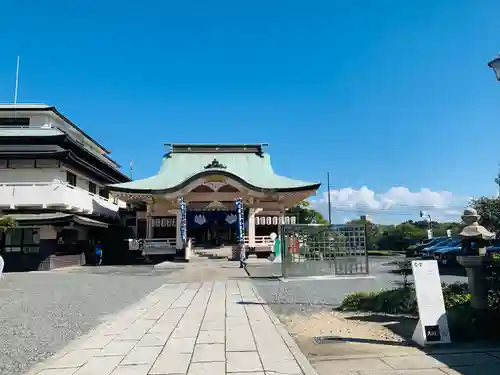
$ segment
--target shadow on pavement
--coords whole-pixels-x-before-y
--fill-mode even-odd
[[[308,306],[312,307],[319,306],[333,307],[336,305],[325,303],[312,303],[306,302],[308,303],[294,302],[278,302],[272,303],[256,302],[240,301],[236,304],[247,305],[251,305],[272,306],[286,305],[293,306]]]
[[[422,361],[422,370],[439,367],[448,367],[454,370],[448,370],[450,374],[459,375],[496,375],[500,373],[500,345],[493,342],[453,342],[449,344],[430,345],[424,348],[420,348],[421,354],[417,356],[413,355],[407,358],[409,362]],[[346,317],[347,320],[372,322],[382,324],[390,330],[405,339],[400,345],[411,346],[416,346],[411,339],[412,335],[417,323],[417,318],[412,317],[387,315],[374,313],[360,316]],[[373,343],[373,340],[357,339],[347,339],[351,342],[364,342],[368,344]],[[392,345],[390,342],[384,341],[380,344],[387,345]],[[416,368],[418,371],[418,363]]]
[[[383,325],[394,333],[400,336],[409,342],[410,342],[413,333],[418,321],[419,320],[413,317],[397,316],[373,313],[371,314],[347,317],[344,319],[351,321],[367,322],[378,323]]]
[[[227,259],[227,256],[222,256],[217,254],[213,254],[201,252],[197,252],[197,255],[200,257],[202,257],[210,259]]]
[[[313,339],[314,343],[319,345],[324,344],[328,344],[338,342],[358,343],[371,344],[378,344],[392,346],[408,346],[407,342],[396,341],[382,340],[361,338],[351,337],[329,336],[318,336]]]

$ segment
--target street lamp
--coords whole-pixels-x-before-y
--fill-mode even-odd
[[[497,80],[500,81],[500,55],[496,57],[488,63],[488,66],[494,70],[496,77]]]
[[[428,235],[428,239],[432,239],[433,238],[432,225],[432,221],[431,216],[429,213],[422,211],[420,211],[420,217],[425,219],[427,221],[428,225],[427,233]]]

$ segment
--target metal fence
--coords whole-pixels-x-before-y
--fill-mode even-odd
[[[297,225],[281,225],[280,231],[282,262],[282,274],[284,278],[293,277],[301,277],[339,275],[363,275],[369,273],[368,256],[366,249],[366,229],[364,225],[347,224],[339,225],[295,224]]]

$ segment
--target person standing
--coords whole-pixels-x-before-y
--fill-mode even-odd
[[[238,268],[246,268],[247,266],[246,258],[247,259],[245,244],[243,243],[241,243],[237,245],[240,246],[240,267]]]
[[[100,265],[102,264],[102,260],[103,252],[102,246],[99,241],[98,241],[95,247],[96,263],[96,265]]]

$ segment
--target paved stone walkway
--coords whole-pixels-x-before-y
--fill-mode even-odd
[[[423,352],[411,355],[393,355],[340,357],[335,359],[314,361],[314,366],[319,375],[442,375],[446,374],[451,375],[496,375],[500,374],[500,352],[454,352],[450,350],[450,352],[443,351],[438,354],[434,354],[430,355]]]
[[[229,281],[166,284],[136,304],[111,317],[89,334],[75,341],[66,348],[45,362],[36,366],[26,375],[182,375],[224,375],[228,374],[249,375],[306,375],[317,374],[275,316],[255,292],[250,281]]]

